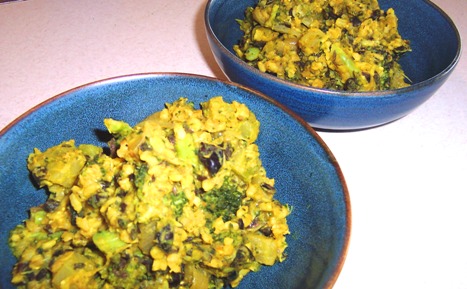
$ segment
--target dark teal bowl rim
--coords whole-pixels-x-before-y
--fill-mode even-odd
[[[428,0],[420,0],[433,7],[448,23],[452,28],[458,43],[455,56],[449,65],[439,73],[425,80],[418,82],[406,87],[398,89],[367,92],[350,92],[310,87],[294,83],[290,81],[284,80],[269,74],[264,73],[253,67],[247,64],[225,47],[215,34],[209,20],[209,16],[211,11],[212,3],[219,0],[208,0],[205,7],[204,18],[206,31],[208,35],[222,52],[226,56],[244,69],[252,73],[258,74],[259,76],[269,80],[269,81],[276,82],[284,86],[288,86],[301,91],[306,92],[324,94],[328,96],[338,98],[342,97],[347,98],[365,98],[370,97],[387,98],[399,96],[405,93],[418,90],[448,76],[456,66],[460,59],[462,48],[462,44],[459,31],[450,17],[438,6]]]

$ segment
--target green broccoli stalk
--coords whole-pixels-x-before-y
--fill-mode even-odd
[[[235,217],[237,212],[241,205],[243,196],[243,193],[239,191],[236,184],[232,183],[230,179],[226,178],[222,186],[218,189],[214,189],[201,195],[202,200],[205,202],[205,210],[217,218],[221,216],[224,222],[228,221]]]
[[[108,256],[110,256],[123,250],[129,245],[120,239],[118,233],[107,231],[100,231],[93,235],[92,239],[97,248],[102,252]]]

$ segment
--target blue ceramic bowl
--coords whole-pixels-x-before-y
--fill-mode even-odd
[[[291,233],[288,237],[289,246],[286,250],[288,257],[284,262],[271,267],[263,267],[259,272],[247,275],[238,288],[270,289],[272,284],[277,288],[297,289],[330,288],[336,280],[343,265],[348,246],[351,222],[349,196],[343,175],[333,155],[317,134],[306,122],[270,98],[244,87],[210,78],[184,74],[141,74],[110,79],[89,84],[67,91],[32,109],[0,132],[0,210],[2,214],[0,225],[0,289],[13,288],[10,282],[10,273],[15,260],[7,245],[9,231],[28,217],[28,209],[44,202],[46,198],[45,191],[37,189],[31,181],[26,166],[26,159],[35,146],[42,150],[69,139],[75,139],[77,144],[85,143],[106,146],[106,142],[98,137],[100,131],[105,131],[103,119],[109,117],[124,120],[134,125],[149,115],[164,108],[164,104],[175,100],[183,96],[194,102],[196,106],[214,96],[221,95],[227,101],[235,100],[246,104],[256,115],[261,124],[261,130],[257,142],[268,176],[276,179],[277,199],[294,207],[288,220]]]
[[[402,1],[378,0],[383,10],[393,7],[399,19],[399,33],[410,42],[413,51],[403,56],[400,62],[406,74],[412,81],[412,86],[402,89],[363,93],[352,93],[307,87],[290,82],[262,72],[248,65],[235,55],[232,48],[241,38],[243,34],[235,20],[244,18],[244,12],[247,7],[256,4],[257,0],[234,1],[230,0],[208,0],[205,11],[205,24],[209,43],[216,60],[225,74],[230,80],[255,89],[275,99],[291,109],[316,128],[336,130],[346,130],[367,128],[387,123],[398,119],[408,114],[430,98],[446,80],[458,62],[461,50],[461,40],[457,29],[449,17],[440,9],[428,0],[410,0]]]

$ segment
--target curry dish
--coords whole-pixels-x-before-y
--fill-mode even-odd
[[[261,0],[253,7],[248,7],[245,13],[245,19],[237,20],[244,35],[238,45],[232,47],[238,56],[252,66],[262,71],[299,84],[320,88],[349,91],[370,91],[402,88],[408,86],[407,79],[398,61],[402,55],[410,50],[410,42],[402,38],[398,31],[398,20],[392,7],[385,11],[380,8],[377,0]]]
[[[177,288],[208,289],[229,286],[236,287],[247,273],[259,270],[262,265],[272,265],[285,259],[286,237],[289,231],[286,219],[291,209],[274,198],[275,190],[274,179],[268,178],[261,162],[256,142],[260,124],[248,107],[238,102],[227,103],[219,96],[201,104],[198,110],[185,97],[177,100],[133,127],[122,121],[105,118],[104,123],[113,137],[108,149],[86,144],[77,145],[73,139],[42,151],[35,149],[28,158],[27,165],[38,186],[48,188],[48,198],[44,204],[31,208],[29,218],[10,232],[9,244],[17,260],[12,273],[12,283],[21,288]]]

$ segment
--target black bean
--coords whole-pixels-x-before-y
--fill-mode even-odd
[[[233,280],[237,279],[238,275],[238,272],[235,270],[234,270],[230,272],[229,272],[226,278],[229,281],[235,281]]]
[[[122,202],[120,205],[120,211],[123,213],[126,211],[127,205],[126,203]]]
[[[48,270],[44,268],[42,268],[37,274],[35,277],[36,280],[39,281],[40,281],[45,278],[48,274]]]
[[[29,263],[25,262],[21,262],[16,265],[16,269],[15,269],[17,273],[20,273],[26,271],[30,269],[29,267]]]
[[[224,153],[222,148],[212,145],[204,143],[201,143],[201,146],[198,152],[198,157],[202,164],[204,165],[211,175],[213,175],[217,173],[223,165]]]
[[[335,20],[339,18],[340,16],[334,13],[334,10],[329,4],[328,7],[324,9],[323,10],[322,14],[324,19],[327,20]]]
[[[266,183],[262,183],[261,186],[261,187],[265,192],[270,194],[274,194],[276,190],[275,189],[274,187]]]
[[[164,239],[167,241],[172,240],[173,240],[174,236],[173,232],[167,232],[165,235]]]
[[[49,199],[44,203],[43,208],[46,212],[51,212],[55,210],[60,204],[61,203],[57,201],[52,199]]]
[[[239,218],[237,222],[239,226],[240,231],[241,230],[245,229],[244,228],[244,224],[243,219],[240,218],[240,220]]]
[[[208,177],[200,175],[198,175],[197,178],[197,180],[202,182],[203,181],[207,179]]]
[[[141,151],[148,151],[152,150],[152,147],[147,142],[143,142],[145,143],[142,143],[139,147]]]
[[[259,230],[264,236],[268,237],[272,235],[272,229],[269,227],[264,227]]]
[[[52,255],[52,257],[57,257],[64,253],[65,251],[61,249],[59,249],[55,251]]]
[[[371,19],[376,20],[382,15],[380,14],[382,14],[380,9],[377,9],[373,11],[371,17]]]
[[[101,181],[101,188],[104,190],[110,187],[112,183],[108,181]]]
[[[357,16],[353,16],[351,19],[351,22],[354,27],[358,27],[360,26],[362,22]]]
[[[367,82],[370,82],[371,80],[371,75],[370,74],[366,72],[362,72],[362,74],[365,78]]]
[[[182,273],[171,273],[169,279],[169,286],[170,288],[174,288],[176,287],[178,288],[180,284],[184,277]]]
[[[349,91],[354,91],[358,89],[358,83],[356,79],[354,78],[348,78],[344,85],[344,90]]]
[[[35,280],[35,274],[32,272],[27,273],[25,274],[26,278],[28,281],[32,281]]]
[[[113,138],[108,142],[110,153],[110,157],[115,158],[117,156],[116,152],[118,149],[117,143],[115,139]]]

